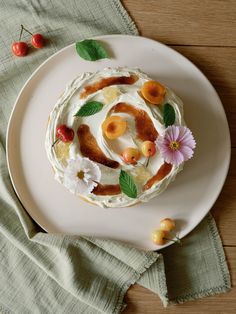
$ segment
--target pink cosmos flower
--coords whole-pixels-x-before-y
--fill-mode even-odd
[[[177,166],[189,159],[193,156],[193,150],[196,146],[196,143],[193,137],[192,133],[187,127],[183,126],[177,126],[174,125],[167,127],[163,136],[159,136],[156,141],[156,144],[165,162],[169,163],[173,165]]]

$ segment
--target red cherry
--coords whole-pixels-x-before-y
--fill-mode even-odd
[[[44,45],[44,38],[41,34],[37,33],[38,34],[33,34],[31,38],[31,42],[34,47],[37,48],[42,48]]]
[[[27,55],[28,51],[28,46],[26,42],[22,42],[21,41],[17,42],[14,42],[12,45],[12,51],[15,56],[22,57],[26,55]]]
[[[68,127],[64,124],[63,125],[59,125],[56,129],[56,138],[61,140],[63,142],[68,142],[72,141],[74,137],[74,133],[73,129],[72,129]]]

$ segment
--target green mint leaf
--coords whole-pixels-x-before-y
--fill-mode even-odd
[[[168,103],[167,102],[164,106],[163,115],[163,119],[166,129],[169,126],[174,124],[175,122],[175,112],[173,107]]]
[[[93,115],[102,110],[103,106],[104,105],[100,102],[96,101],[92,101],[85,103],[74,116],[89,116]]]
[[[101,44],[98,41],[90,39],[87,39],[76,43],[76,50],[80,57],[86,60],[91,61],[95,61],[100,59],[109,58],[108,54]]]
[[[123,193],[127,195],[128,197],[133,198],[137,198],[137,188],[132,178],[126,171],[122,170],[120,171],[119,182],[120,186]]]

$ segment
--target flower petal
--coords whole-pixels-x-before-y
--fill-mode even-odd
[[[189,159],[193,156],[193,151],[190,147],[186,146],[182,146],[180,149],[180,153],[181,152],[183,156],[185,161]]]
[[[162,156],[165,162],[166,161],[168,163],[173,164],[173,151],[169,150],[165,152],[166,153],[162,155]]]
[[[64,174],[64,185],[72,192],[76,194],[87,194],[91,193],[93,189],[101,179],[101,172],[99,166],[95,163],[87,158],[81,158],[79,155],[78,158],[69,160],[66,168]],[[84,173],[84,175],[83,179],[78,178],[78,177],[77,173],[81,171],[85,172]]]
[[[193,136],[191,131],[186,127],[181,126],[180,129],[179,138],[178,136],[178,141],[182,143],[182,145],[186,145],[193,149],[194,148],[196,147],[196,143]]]
[[[183,164],[184,158],[184,157],[182,153],[179,151],[177,150],[173,152],[172,155],[172,161],[171,159],[170,163],[176,166],[179,166],[182,162]]]
[[[181,126],[177,127],[179,128],[179,133],[178,140],[181,141],[185,135],[189,135],[188,134],[189,129],[185,126]]]
[[[176,141],[178,139],[179,133],[179,127],[174,125],[170,126],[166,129],[166,138],[171,141]]]
[[[190,139],[186,139],[181,142],[182,146],[187,146],[192,149],[194,149],[196,146],[196,141],[192,138]]]

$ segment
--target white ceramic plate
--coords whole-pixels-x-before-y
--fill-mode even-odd
[[[152,230],[158,228],[160,220],[166,217],[171,217],[177,221],[177,230],[182,237],[189,233],[203,218],[211,208],[221,191],[228,169],[230,157],[230,139],[227,121],[221,102],[216,92],[208,80],[189,60],[170,48],[153,40],[141,37],[119,35],[97,36],[111,53],[113,58],[94,62],[89,62],[82,59],[77,55],[74,44],[67,47],[52,56],[37,69],[24,86],[18,97],[8,126],[7,143],[8,164],[12,181],[17,194],[25,208],[35,221],[50,233],[61,233],[79,235],[91,235],[104,238],[120,240],[142,248],[151,249],[159,249],[151,243],[150,235]],[[165,192],[147,203],[127,208],[103,209],[87,203],[75,196],[54,180],[54,174],[47,158],[44,146],[46,128],[49,114],[57,100],[68,82],[83,72],[88,71],[96,71],[108,66],[113,67],[121,66],[136,67],[141,69],[151,77],[162,82],[173,89],[182,99],[185,105],[184,109],[186,122],[196,138],[197,146],[193,159],[187,162],[183,170]]]

